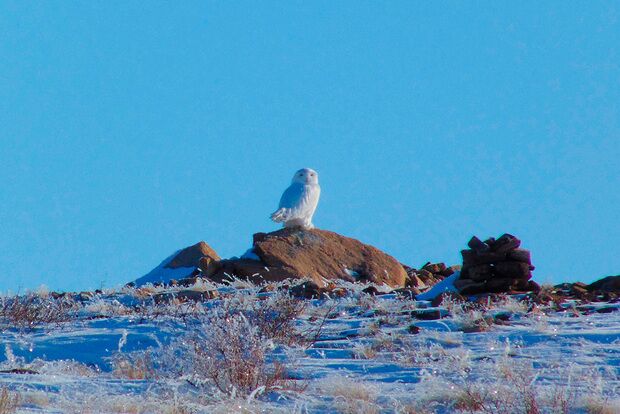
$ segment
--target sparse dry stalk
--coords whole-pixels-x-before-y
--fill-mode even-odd
[[[125,353],[117,353],[112,359],[113,374],[117,377],[132,380],[143,380],[155,378],[155,372],[154,363],[150,349],[143,352]]]
[[[0,414],[10,414],[15,413],[20,403],[20,395],[11,391],[5,387],[0,387]]]
[[[285,384],[283,365],[277,363],[269,364],[266,357],[267,343],[260,334],[257,326],[253,326],[243,314],[229,316],[209,318],[203,326],[203,332],[188,341],[192,348],[193,360],[193,375],[199,383],[206,379],[213,383],[220,392],[229,395],[237,394],[248,395],[260,387],[268,390]]]
[[[28,294],[23,296],[3,297],[0,300],[0,327],[13,328],[29,331],[44,325],[54,324],[58,325],[71,319],[73,311],[77,308],[77,304],[72,300],[64,298],[55,299],[48,296],[41,296],[34,294]]]

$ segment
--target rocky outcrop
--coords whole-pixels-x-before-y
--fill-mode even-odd
[[[202,241],[178,251],[166,259],[158,266],[147,274],[133,282],[131,284],[138,287],[147,284],[169,284],[175,281],[195,276],[205,269],[207,269],[220,260],[219,256],[206,242]]]
[[[604,301],[614,303],[620,301],[620,275],[615,276],[608,276],[598,280],[588,285],[582,282],[566,283],[555,285],[552,291],[546,293],[558,296],[560,302],[566,299],[576,299],[583,302]]]
[[[520,248],[521,240],[509,234],[505,234],[497,239],[490,238],[483,242],[474,235],[468,243],[468,249],[462,251],[463,263],[460,276],[454,285],[462,294],[469,294],[530,291],[539,289],[538,285],[531,281],[533,267],[532,265],[529,251]]]
[[[586,287],[588,291],[595,292],[608,292],[613,293],[620,294],[620,274],[615,276],[611,276],[605,277],[599,280],[592,283]]]
[[[167,268],[193,267],[204,266],[209,266],[209,264],[220,260],[219,256],[205,241],[201,241],[193,245],[181,250],[164,266]]]
[[[329,280],[342,279],[353,282],[370,282],[397,287],[404,286],[407,275],[402,265],[392,257],[372,246],[364,244],[357,240],[343,236],[333,232],[318,229],[306,230],[298,228],[286,228],[275,232],[254,234],[253,253],[259,260],[238,259],[222,261],[211,266],[205,273],[206,278],[218,281],[232,275],[255,282],[268,281],[277,281],[289,278],[307,278],[322,287]]]

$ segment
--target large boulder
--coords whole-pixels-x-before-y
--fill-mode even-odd
[[[202,241],[189,247],[179,250],[164,260],[155,268],[145,275],[132,282],[137,286],[141,286],[149,283],[153,284],[162,283],[166,284],[174,280],[184,279],[197,274],[221,260],[219,256],[206,242]]]
[[[252,254],[259,260],[238,259],[222,261],[207,272],[206,277],[219,281],[229,276],[235,276],[256,282],[265,281],[277,281],[289,278],[309,278],[320,286],[324,286],[327,280],[342,279],[353,282],[370,282],[397,287],[404,286],[407,274],[402,265],[394,258],[374,247],[330,231],[316,229],[308,230],[297,228],[286,228],[272,233],[258,233],[254,235]]]

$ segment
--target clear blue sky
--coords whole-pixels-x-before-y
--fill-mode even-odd
[[[34,2],[2,0],[0,7],[0,291],[47,286],[52,289],[78,290],[119,285],[146,273],[174,250],[204,239],[224,257],[238,255],[251,245],[252,233],[277,229],[268,219],[295,170],[307,166],[319,171],[323,192],[314,224],[378,246],[408,265],[421,266],[426,260],[459,263],[461,250],[473,234],[483,237],[509,232],[519,236],[533,253],[536,281],[591,280],[620,271],[620,7],[619,2],[455,2],[241,2],[71,1]]]

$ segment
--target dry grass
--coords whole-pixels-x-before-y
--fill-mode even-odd
[[[620,399],[613,400],[594,397],[589,397],[584,404],[587,414],[615,414],[620,413]]]
[[[113,370],[112,372],[115,377],[132,380],[144,380],[153,379],[156,373],[152,356],[152,353],[149,349],[143,352],[125,353],[118,353],[114,355],[111,362]]]
[[[92,394],[78,394],[66,395],[65,398],[58,400],[48,408],[56,410],[65,413],[93,414],[108,413],[137,414],[150,414],[154,413],[169,414],[190,414],[198,412],[204,412],[197,409],[190,404],[186,404],[178,400],[173,393],[167,391],[160,394],[154,393],[146,393],[142,395],[124,394],[126,395]]]
[[[15,413],[20,403],[20,396],[16,393],[9,390],[5,387],[0,387],[0,414],[6,414]]]
[[[334,406],[337,411],[344,414],[375,414],[382,412],[382,408],[377,402],[380,395],[380,390],[375,384],[366,381],[353,379],[342,375],[334,375],[323,379],[320,388],[323,393],[334,398]]]

